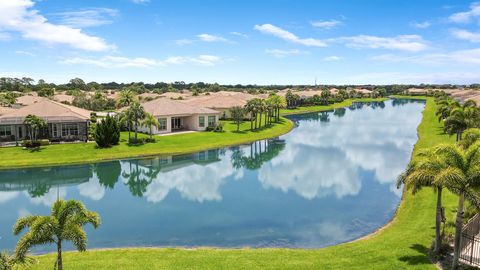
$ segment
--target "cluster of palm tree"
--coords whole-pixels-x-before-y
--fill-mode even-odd
[[[117,100],[117,106],[126,108],[119,116],[119,120],[121,125],[127,128],[128,132],[128,142],[132,141],[131,134],[132,128],[134,132],[134,142],[138,142],[138,130],[139,126],[144,126],[149,128],[150,139],[154,138],[153,137],[153,127],[159,128],[160,126],[159,122],[154,116],[145,111],[143,107],[138,100],[134,91],[130,89],[126,89],[121,91]]]
[[[405,172],[398,177],[398,185],[404,184],[406,188],[414,194],[424,187],[432,187],[437,194],[436,205],[435,240],[434,252],[440,255],[442,247],[442,240],[441,223],[445,220],[442,203],[442,193],[445,189],[459,196],[455,225],[453,269],[458,269],[461,250],[461,238],[464,216],[465,199],[476,208],[480,208],[480,197],[478,191],[480,187],[480,129],[478,129],[480,120],[480,111],[475,102],[469,101],[462,104],[445,95],[437,99],[437,109],[436,114],[444,124],[444,131],[451,135],[456,135],[457,145],[441,145],[421,151],[412,161]]]
[[[437,109],[436,114],[438,117],[439,121],[443,121],[444,125],[444,131],[451,135],[456,135],[457,142],[461,141],[463,132],[469,128],[480,128],[480,109],[477,105],[475,101],[471,100],[466,101],[462,104],[459,102],[454,100],[450,97],[446,96],[442,96],[437,99]]]
[[[31,141],[33,145],[35,145],[37,141],[40,130],[46,126],[46,122],[41,118],[35,115],[30,115],[26,116],[23,122],[23,124],[27,127],[27,131],[29,135]]]
[[[248,101],[244,108],[244,112],[250,116],[251,130],[257,129],[262,127],[262,120],[263,122],[263,126],[268,126],[275,122],[280,122],[280,109],[285,108],[287,104],[285,98],[282,97],[275,94],[272,94],[266,99],[255,98]]]

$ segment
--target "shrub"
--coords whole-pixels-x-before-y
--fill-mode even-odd
[[[221,132],[223,131],[223,126],[224,126],[223,122],[221,122],[217,123],[218,124],[212,126],[208,126],[206,129],[206,131]]]
[[[120,135],[120,128],[117,120],[109,115],[108,114],[106,118],[102,119],[100,123],[96,124],[94,135],[94,139],[99,147],[110,147],[119,143]]]
[[[33,141],[29,140],[25,140],[22,142],[22,146],[28,148],[36,148],[41,146],[45,146],[50,144],[50,141],[47,139],[43,139],[41,140]]]
[[[129,145],[139,145],[143,144],[146,140],[143,138],[130,138],[128,142]]]
[[[145,141],[147,143],[155,143],[156,142],[155,138],[146,138]]]

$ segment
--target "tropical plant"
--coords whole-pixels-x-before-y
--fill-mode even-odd
[[[404,183],[406,190],[411,190],[412,194],[415,194],[424,187],[432,187],[437,194],[435,228],[435,238],[434,253],[439,254],[442,244],[441,224],[442,220],[442,194],[444,179],[450,169],[448,165],[444,163],[442,158],[436,154],[435,149],[426,149],[418,154],[415,159],[397,179],[397,185],[398,189]]]
[[[130,142],[131,136],[131,128],[133,125],[133,115],[132,115],[130,110],[126,109],[119,114],[119,123],[122,127],[126,127],[128,131],[128,139]]]
[[[26,256],[24,258],[20,259],[15,256],[16,255],[11,255],[5,252],[0,252],[0,270],[26,269],[27,268],[36,262],[33,258]]]
[[[118,107],[127,107],[134,103],[136,100],[137,102],[136,94],[137,93],[130,88],[125,88],[127,89],[122,90],[119,94],[116,102]]]
[[[435,148],[435,154],[439,156],[444,166],[447,167],[441,174],[439,178],[440,183],[450,191],[455,194],[457,194],[459,199],[456,216],[454,244],[454,256],[452,266],[453,269],[458,269],[459,262],[461,237],[464,213],[464,203],[465,199],[477,207],[480,207],[480,202],[477,190],[480,185],[480,142],[476,142],[467,149],[462,149],[461,147],[452,145],[441,145]]]
[[[237,133],[240,129],[240,125],[244,117],[245,113],[245,109],[239,106],[235,106],[230,109],[231,116],[234,122],[236,123],[237,127]]]
[[[133,118],[134,127],[135,135],[135,141],[138,141],[138,127],[140,123],[140,119],[141,120],[145,118],[145,113],[146,113],[142,105],[138,102],[134,102],[130,107],[128,110],[132,116]]]
[[[157,119],[151,114],[147,112],[146,111],[145,116],[142,122],[142,126],[148,127],[149,129],[149,131],[150,139],[153,140],[153,136],[152,127],[154,127],[158,129],[160,128],[160,125]]]
[[[460,107],[460,104],[456,101],[451,98],[443,98],[437,100],[437,104],[436,115],[438,116],[438,120],[441,121],[446,119],[450,114],[450,112],[454,109],[452,108]]]
[[[37,116],[33,115],[27,115],[22,123],[27,126],[27,128],[32,144],[36,145],[37,141],[37,136],[41,128],[45,127],[46,125],[45,121],[41,118]]]
[[[252,99],[246,102],[248,103],[244,106],[244,111],[250,115],[251,129],[252,131],[254,128],[254,120],[255,122],[255,127],[256,129],[257,113],[257,108],[256,99]]]
[[[62,251],[62,245],[64,241],[71,241],[76,249],[81,252],[86,250],[87,240],[87,236],[83,228],[85,224],[92,224],[95,229],[100,225],[100,218],[97,213],[87,210],[81,202],[74,200],[65,201],[63,200],[57,200],[52,207],[50,216],[34,216],[30,215],[19,219],[13,227],[13,234],[18,235],[28,228],[30,229],[23,234],[16,246],[15,255],[18,259],[23,260],[26,256],[30,248],[37,245],[54,244],[57,246],[57,257],[54,268],[58,268],[59,270],[63,270]]]
[[[451,110],[448,117],[444,120],[444,131],[450,135],[456,135],[457,142],[461,140],[464,131],[469,128],[476,128],[480,126],[480,108],[476,107],[474,101],[469,101],[459,107],[456,107]]]
[[[480,129],[476,128],[470,128],[472,129],[467,129],[463,134],[462,140],[459,142],[459,146],[460,146],[464,149],[468,149],[469,147],[475,143],[480,140]]]
[[[96,124],[94,135],[94,139],[99,147],[110,147],[119,143],[120,137],[120,128],[117,120],[113,117],[107,115],[106,118],[102,119],[100,123]]]

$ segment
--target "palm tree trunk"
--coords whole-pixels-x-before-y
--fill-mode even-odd
[[[152,128],[151,124],[149,128],[150,132],[150,138],[151,140],[153,136],[152,135]]]
[[[261,110],[259,120],[259,128],[261,128],[262,124],[262,116],[263,112]]]
[[[453,260],[452,267],[453,270],[457,270],[459,266],[459,258],[461,250],[460,251],[461,239],[461,234],[463,223],[463,218],[464,198],[464,194],[465,193],[461,192],[459,198],[457,213],[456,218],[455,238],[454,239],[454,256]]]
[[[252,113],[249,114],[251,114],[250,117],[251,126],[251,130],[253,130],[253,122]]]
[[[62,253],[62,245],[61,241],[58,241],[57,244],[57,264],[58,270],[63,270]]]
[[[131,136],[131,124],[129,120],[127,121],[129,121],[128,124],[128,139],[130,142]]]
[[[437,188],[437,197],[436,216],[436,220],[435,227],[436,237],[434,251],[437,254],[441,253],[440,252],[441,247],[442,243],[441,226],[442,216],[441,218],[442,206],[442,188]]]

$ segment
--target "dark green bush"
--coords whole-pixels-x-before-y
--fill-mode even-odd
[[[138,138],[136,139],[132,137],[132,138],[129,139],[128,144],[131,145],[139,145],[144,144],[146,140],[143,138]]]
[[[107,115],[107,117],[103,119],[98,123],[96,125],[94,134],[94,138],[96,142],[99,147],[110,147],[119,143],[120,135],[120,128],[117,120],[111,116]]]

